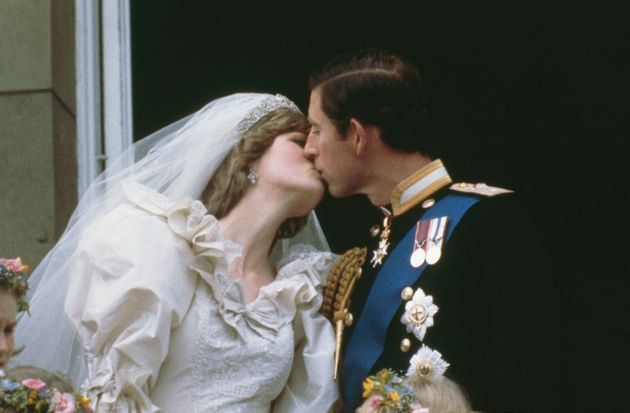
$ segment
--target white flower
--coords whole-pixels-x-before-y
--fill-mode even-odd
[[[414,294],[412,299],[405,304],[405,311],[400,321],[406,326],[406,331],[409,333],[413,333],[416,338],[421,341],[423,340],[426,333],[427,328],[433,326],[434,322],[433,317],[438,311],[438,307],[433,304],[433,297],[429,295],[425,295],[423,291],[419,287]]]
[[[422,381],[432,380],[433,381],[440,381],[449,365],[450,364],[442,359],[441,353],[426,346],[427,345],[422,345],[422,346],[415,355],[411,358],[409,367],[407,372],[407,376],[412,385],[420,385]]]

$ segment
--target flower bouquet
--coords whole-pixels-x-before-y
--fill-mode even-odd
[[[59,391],[55,388],[51,388],[42,380],[31,378],[20,381],[16,381],[10,378],[0,371],[0,412],[31,413],[94,413],[90,406],[91,399],[77,392],[72,393]]]
[[[369,376],[363,383],[364,390],[363,395],[364,398],[370,398],[373,408],[378,409],[379,413],[429,413],[428,409],[424,408],[417,400],[409,386],[405,384],[405,379],[389,369],[382,369],[375,375]]]

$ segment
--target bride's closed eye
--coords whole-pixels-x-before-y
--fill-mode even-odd
[[[306,143],[306,138],[298,137],[294,138],[293,137],[292,141],[301,147],[304,148]]]

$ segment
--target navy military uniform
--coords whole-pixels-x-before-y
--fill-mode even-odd
[[[374,251],[372,264],[368,260],[352,294],[349,310],[355,322],[344,330],[341,378],[344,400],[349,411],[361,404],[361,383],[355,378],[349,383],[357,364],[366,363],[365,369],[372,375],[384,367],[406,373],[410,359],[422,344],[440,352],[450,366],[445,374],[464,388],[474,410],[487,411],[543,411],[553,409],[546,391],[554,391],[546,382],[559,374],[553,369],[555,353],[553,294],[550,281],[544,274],[546,267],[539,243],[533,238],[514,196],[506,191],[481,184],[452,184],[441,162],[437,159],[400,184],[393,192],[390,231],[387,238],[390,245],[385,256],[381,253],[383,225],[371,229],[375,242],[367,248]],[[470,197],[473,201],[441,249],[441,257],[406,288],[396,291],[397,297],[393,302],[371,301],[367,304],[380,310],[392,305],[393,316],[387,325],[382,344],[368,336],[354,337],[359,323],[369,327],[372,320],[366,314],[366,304],[383,267],[403,238],[442,200],[453,194]],[[411,293],[419,289],[431,296],[438,310],[421,340],[408,331],[401,320]],[[349,361],[356,352],[367,346],[376,346],[377,357],[374,361],[357,359]],[[409,248],[401,254],[407,267],[414,249]],[[383,262],[374,264],[380,254]],[[399,275],[395,272],[386,275],[394,278]],[[387,290],[389,282],[379,284]]]

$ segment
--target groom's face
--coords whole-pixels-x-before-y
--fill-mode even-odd
[[[344,139],[338,131],[333,123],[322,110],[320,90],[316,89],[311,92],[308,114],[311,127],[304,150],[307,157],[313,161],[316,168],[328,185],[328,190],[333,197],[342,197],[356,194],[356,176],[359,170],[351,139]]]

